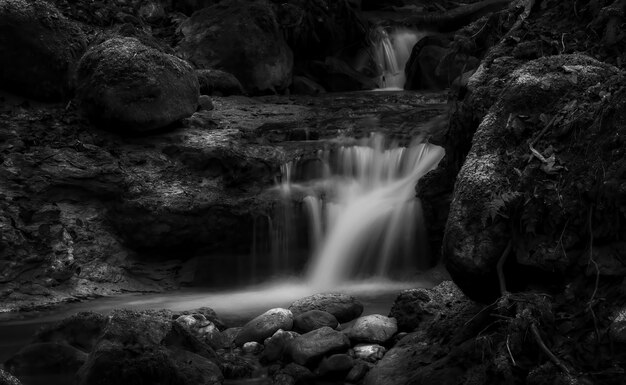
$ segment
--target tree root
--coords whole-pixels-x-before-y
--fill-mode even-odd
[[[540,335],[537,327],[535,323],[532,323],[530,327],[536,342],[540,348],[561,371],[569,377],[571,376],[569,369],[555,356],[545,344],[542,339]]]
[[[511,251],[512,247],[512,240],[509,241],[505,249],[496,266],[496,269],[498,277],[501,296],[505,296],[508,292],[506,288],[506,283],[503,269],[507,258]]]
[[[523,13],[519,16],[515,23],[511,28],[504,36],[501,41],[503,41],[509,37],[521,27],[524,22],[529,16],[534,5],[536,0],[526,0]]]

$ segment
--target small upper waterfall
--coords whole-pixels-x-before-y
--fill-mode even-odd
[[[375,62],[381,74],[379,81],[379,87],[382,89],[403,89],[406,79],[404,69],[410,57],[413,47],[424,34],[420,32],[404,28],[399,28],[388,30],[382,27],[378,27],[373,33],[374,36],[372,49]]]
[[[310,284],[319,287],[326,287],[340,284],[347,280],[374,276],[387,277],[395,272],[408,273],[415,272],[420,262],[424,265],[428,263],[429,257],[425,239],[420,201],[415,197],[415,186],[419,178],[436,167],[444,153],[443,148],[418,141],[406,147],[389,144],[382,134],[374,134],[369,137],[351,144],[319,151],[316,158],[291,162],[283,167],[283,180],[277,187],[286,200],[278,215],[289,223],[275,227],[282,230],[274,233],[272,252],[275,262],[282,265],[289,256],[289,244],[293,245],[297,230],[295,218],[299,216],[304,223],[305,236],[310,253],[306,268],[306,274]],[[299,168],[301,176],[294,181],[294,175]]]

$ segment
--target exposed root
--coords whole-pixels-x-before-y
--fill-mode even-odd
[[[512,240],[509,241],[502,255],[498,261],[496,268],[497,273],[499,282],[501,296],[504,296],[508,294],[506,287],[506,283],[504,275],[503,268],[507,258],[511,251],[512,247]]]
[[[532,323],[530,327],[536,342],[540,348],[550,359],[554,364],[557,367],[565,374],[570,377],[570,372],[568,368],[555,356],[545,344],[542,339],[540,335],[537,327],[535,323]]]
[[[520,15],[515,23],[502,39],[503,40],[507,39],[509,37],[521,27],[524,22],[529,16],[531,12],[531,11],[535,4],[535,0],[526,0],[526,1],[523,13]]]

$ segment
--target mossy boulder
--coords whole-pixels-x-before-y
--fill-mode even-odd
[[[129,133],[138,133],[165,128],[193,114],[198,107],[199,85],[194,71],[188,63],[176,57],[144,45],[136,38],[112,38],[89,49],[79,62],[77,72],[77,93],[80,106],[93,122],[104,129]]]

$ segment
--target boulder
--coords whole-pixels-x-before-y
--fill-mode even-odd
[[[348,335],[351,341],[377,343],[384,343],[392,338],[398,331],[396,319],[377,314],[359,317],[348,332]]]
[[[265,340],[263,353],[261,354],[260,361],[266,364],[282,360],[289,345],[292,340],[293,340],[300,335],[296,332],[288,331],[278,330],[273,336]]]
[[[327,326],[335,329],[339,324],[335,316],[325,311],[319,310],[311,310],[297,315],[294,319],[294,330],[300,333],[305,333]]]
[[[355,364],[348,374],[347,374],[345,378],[347,382],[352,383],[358,383],[365,377],[368,372],[370,368],[367,363],[360,360],[356,360]]]
[[[263,345],[257,342],[247,342],[242,345],[242,350],[245,354],[252,355],[256,355],[260,354],[263,350],[264,349]]]
[[[26,346],[4,363],[4,366],[8,371],[17,376],[28,375],[39,376],[66,375],[73,376],[77,371],[85,362],[87,358],[87,354],[69,345],[55,342],[45,342],[43,343],[34,343]]]
[[[78,26],[64,17],[54,6],[44,1],[5,0],[0,3],[0,88],[23,96],[46,101],[59,101],[70,97],[72,90],[71,79],[75,65],[87,46],[85,36]]]
[[[177,49],[183,57],[202,69],[218,69],[226,71],[236,76],[248,92],[257,93],[274,93],[283,91],[291,84],[293,56],[282,35],[271,2],[264,0],[251,2],[242,0],[227,0],[194,13],[180,28],[183,37]]]
[[[318,375],[323,377],[327,377],[341,379],[345,378],[354,366],[354,359],[346,354],[334,354],[324,358],[321,362],[317,370]]]
[[[353,349],[355,358],[360,359],[364,361],[374,363],[382,359],[387,351],[386,347],[376,344],[358,344]]]
[[[350,347],[350,342],[347,336],[340,332],[327,327],[323,327],[302,335],[294,339],[289,346],[289,355],[294,362],[301,365],[310,365],[316,362],[323,356],[329,353],[345,351]]]
[[[469,97],[477,105],[495,94],[496,100],[481,121],[472,140],[472,146],[458,175],[443,242],[443,257],[445,265],[455,283],[473,299],[489,302],[500,295],[496,267],[506,251],[509,255],[503,269],[508,291],[524,290],[529,285],[558,285],[566,275],[597,274],[584,255],[588,248],[588,229],[594,228],[593,258],[601,275],[623,276],[626,253],[622,245],[626,238],[624,227],[605,225],[602,218],[621,212],[621,218],[625,217],[623,199],[617,199],[623,192],[623,170],[625,159],[619,151],[613,151],[625,143],[623,137],[626,127],[622,110],[626,104],[623,92],[611,96],[610,102],[600,96],[614,90],[618,72],[616,68],[583,55],[559,55],[537,59],[521,65],[509,58],[496,59],[489,69],[487,65],[468,81]],[[587,197],[611,202],[609,206],[590,206]],[[535,154],[529,160],[529,142],[533,143]],[[581,131],[576,127],[589,127]],[[595,179],[602,174],[601,182]]]
[[[360,316],[363,311],[363,305],[355,298],[345,294],[334,293],[330,294],[317,294],[298,300],[291,304],[289,308],[296,316],[311,310],[321,310],[329,313],[336,317],[338,322],[343,323],[348,322]]]
[[[198,78],[200,87],[200,93],[208,95],[224,96],[239,95],[244,93],[243,87],[238,79],[233,75],[225,71],[212,69],[200,69],[195,71]]]
[[[235,345],[240,346],[247,342],[263,342],[266,338],[271,337],[274,333],[280,329],[287,330],[291,330],[293,323],[293,315],[290,310],[281,308],[274,308],[276,309],[271,309],[255,318],[244,325],[242,329],[235,339]]]
[[[188,63],[176,57],[146,46],[134,38],[113,38],[89,49],[81,59],[77,71],[77,95],[81,107],[93,122],[105,129],[129,133],[140,133],[167,127],[193,114],[198,108],[199,87],[196,75]]]
[[[235,340],[240,333],[242,329],[242,327],[232,327],[234,328],[230,328],[226,329],[222,332],[223,344],[222,348],[228,349],[232,347],[235,343]]]

